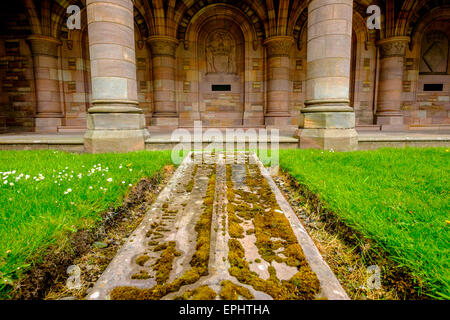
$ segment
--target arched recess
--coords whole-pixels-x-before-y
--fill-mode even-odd
[[[180,1],[178,6],[175,9],[176,14],[174,18],[176,29],[176,35],[177,39],[183,40],[187,38],[188,29],[194,19],[199,16],[205,11],[217,6],[230,8],[230,10],[234,9],[238,11],[239,16],[245,17],[247,21],[250,21],[257,37],[261,40],[265,39],[265,38],[268,33],[268,24],[264,7],[259,1],[252,1],[253,6],[250,6],[246,1],[238,0],[225,0],[218,2],[211,0],[210,1]]]
[[[410,31],[411,38],[410,49],[406,57],[406,69],[410,75],[407,80],[410,85],[410,92],[405,94],[404,100],[408,101],[407,110],[404,111],[405,115],[405,122],[411,125],[429,126],[446,125],[450,125],[450,119],[448,115],[450,111],[450,102],[448,98],[450,87],[450,50],[449,46],[450,34],[450,6],[444,6],[435,8],[422,17]]]
[[[370,37],[366,23],[365,16],[365,11],[360,7],[359,11],[354,9],[352,21],[352,42],[350,80],[350,104],[355,110],[356,121],[357,125],[373,125],[374,108],[376,69],[376,49],[373,37]]]
[[[184,38],[184,45],[178,49],[178,59],[182,77],[181,82],[183,87],[179,91],[184,93],[179,106],[181,125],[188,125],[190,120],[202,120],[205,126],[226,127],[234,127],[249,124],[262,124],[264,120],[263,107],[264,102],[263,77],[264,61],[262,41],[259,37],[253,25],[246,15],[237,8],[224,4],[213,4],[203,8],[189,21]],[[189,111],[189,120],[183,118],[184,111]],[[259,81],[259,86],[254,85]]]
[[[86,128],[86,114],[91,105],[91,95],[92,89],[91,85],[90,62],[86,6],[80,11],[81,21],[81,29],[68,30],[65,19],[56,19],[60,23],[59,27],[54,32],[62,42],[60,49],[59,63],[61,70],[61,94],[64,117],[63,126],[59,131],[70,130],[82,130]]]
[[[62,101],[64,108],[64,115],[63,128],[59,131],[73,131],[84,130],[86,127],[86,117],[87,111],[91,106],[91,95],[92,89],[91,85],[90,62],[87,15],[87,9],[79,2],[74,1],[72,2],[81,6],[81,30],[68,30],[65,17],[68,16],[65,10],[55,9],[53,13],[53,21],[59,23],[58,27],[53,29],[53,34],[62,41],[60,53],[61,83],[61,91]],[[144,4],[136,0],[134,13],[136,49],[136,61],[139,105],[143,110],[146,115],[148,122],[151,117],[152,103],[151,78],[151,61],[149,51],[145,41],[153,30],[151,26],[147,22],[147,18],[143,12],[146,12]]]
[[[143,110],[146,120],[146,125],[150,126],[153,108],[152,75],[152,64],[151,53],[146,41],[148,37],[148,27],[142,20],[136,19],[136,9],[135,12],[135,42],[136,64],[136,75],[139,107]]]
[[[0,113],[0,133],[7,131],[12,132],[17,132],[30,131],[34,130],[34,117],[36,109],[36,101],[33,66],[33,60],[29,44],[27,38],[37,27],[35,20],[30,19],[30,16],[25,7],[18,1],[2,1],[0,4]]]

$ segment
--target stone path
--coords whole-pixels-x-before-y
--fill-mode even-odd
[[[255,155],[246,153],[209,155],[198,153],[193,153],[185,159],[149,210],[141,225],[137,228],[115,257],[86,299],[313,299],[318,298],[337,299],[348,299],[347,295],[328,266],[265,168]]]

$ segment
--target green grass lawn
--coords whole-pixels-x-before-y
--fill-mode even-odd
[[[166,164],[171,164],[171,151],[141,152],[122,154],[77,154],[53,151],[0,151],[0,298],[4,295],[8,284],[15,280],[28,268],[30,263],[37,262],[48,246],[57,243],[70,232],[93,227],[101,218],[99,214],[111,206],[118,207],[132,185],[137,183],[142,177],[150,177],[161,170]]]
[[[450,256],[449,169],[450,151],[444,148],[430,148],[424,149],[408,148],[406,149],[383,149],[376,151],[364,151],[341,153],[313,150],[280,150],[280,166],[287,171],[298,181],[320,197],[327,206],[343,219],[346,224],[359,231],[365,236],[375,240],[390,256],[399,265],[408,267],[415,276],[423,280],[431,289],[432,297],[450,299]]]

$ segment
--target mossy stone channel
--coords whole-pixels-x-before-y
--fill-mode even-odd
[[[205,300],[222,299],[226,300],[259,299],[299,300],[325,298],[321,293],[322,283],[310,266],[291,224],[281,208],[271,186],[263,174],[255,156],[246,152],[235,157],[219,153],[202,157],[200,162],[198,155],[187,157],[150,208],[146,217],[111,263],[89,295],[87,299],[144,300],[175,299],[192,300]]]

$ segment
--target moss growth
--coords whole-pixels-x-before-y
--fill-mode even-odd
[[[244,238],[244,229],[239,224],[232,221],[229,221],[228,232],[229,230],[229,235],[233,238]]]
[[[163,243],[158,245],[152,250],[155,252],[161,251],[167,249],[168,245],[165,243]]]
[[[211,229],[213,206],[211,205],[214,201],[215,193],[216,177],[214,173],[216,169],[214,165],[214,169],[210,177],[207,190],[207,196],[204,201],[205,207],[195,226],[197,233],[197,239],[196,250],[190,262],[191,268],[181,276],[170,283],[159,283],[151,289],[140,289],[133,287],[118,287],[113,289],[110,295],[112,300],[157,300],[172,292],[179,290],[182,286],[192,284],[199,280],[201,276],[208,275],[208,266],[210,249]],[[161,268],[160,280],[163,280],[164,276],[167,272],[168,267],[166,262],[165,268]],[[176,256],[176,250],[173,250],[173,256]],[[170,264],[169,273],[172,267]]]
[[[177,300],[213,300],[215,299],[217,295],[215,291],[213,290],[208,286],[204,285],[197,288],[193,290],[186,291],[183,295],[175,298]]]
[[[256,243],[260,256],[269,263],[275,261],[296,267],[299,272],[288,281],[280,281],[277,277],[275,268],[271,265],[268,269],[270,276],[267,280],[262,279],[254,272],[249,269],[249,265],[245,258],[245,251],[238,239],[230,239],[228,259],[230,263],[229,273],[241,282],[252,286],[256,290],[264,292],[276,299],[282,300],[291,299],[314,299],[320,285],[316,275],[311,270],[307,263],[300,246],[288,220],[281,211],[274,195],[267,181],[261,174],[257,165],[246,165],[246,185],[251,189],[250,193],[242,190],[226,193],[235,197],[228,198],[229,204],[229,222],[238,217],[253,221],[254,229],[249,230],[248,234],[255,233]],[[229,190],[233,188],[231,166],[227,164],[227,186]],[[235,194],[239,194],[242,201],[236,205]],[[276,253],[282,248],[283,257]],[[262,262],[256,258],[255,262]]]
[[[159,244],[159,242],[157,241],[149,241],[148,244],[150,246],[155,246]]]
[[[136,273],[131,276],[131,279],[138,280],[146,280],[152,277],[146,272],[148,271],[142,270],[138,273]]]
[[[150,258],[150,257],[146,255],[143,255],[139,256],[136,260],[136,264],[138,264],[140,266],[144,266],[144,265]]]
[[[221,286],[222,288],[220,294],[221,299],[226,300],[238,300],[239,296],[243,297],[248,300],[253,300],[254,298],[253,294],[246,288],[235,284],[229,280],[225,280],[221,282]]]
[[[172,269],[173,261],[175,257],[176,249],[176,242],[170,241],[166,246],[160,257],[153,266],[153,270],[155,271],[155,277],[157,284],[163,285],[169,278],[170,273]]]
[[[198,164],[195,164],[192,173],[191,178],[188,183],[186,187],[186,191],[190,193],[191,192],[192,192],[195,182],[195,178],[198,170]]]

